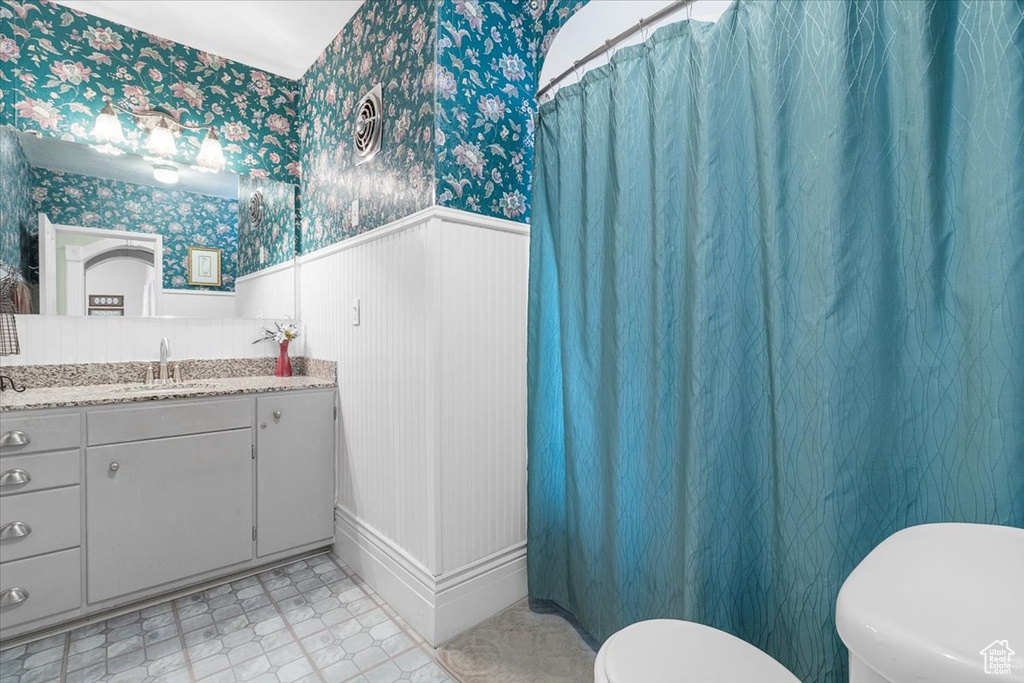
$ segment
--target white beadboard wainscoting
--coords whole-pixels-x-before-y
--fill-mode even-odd
[[[298,259],[301,317],[306,324],[306,353],[338,363],[340,406],[336,549],[433,644],[440,643],[526,595],[526,442],[526,321],[528,230],[524,225],[434,206],[391,224]]]
[[[16,315],[21,351],[20,355],[3,357],[3,365],[25,365],[133,361],[158,359],[160,339],[166,336],[170,342],[171,359],[249,358],[277,355],[273,343],[251,344],[261,333],[262,328],[274,324],[271,320],[184,318],[106,317],[85,317]],[[289,348],[292,356],[302,355],[302,336]]]
[[[260,271],[237,278],[235,282],[235,309],[233,314],[243,318],[294,318],[297,309],[296,300],[296,270],[293,260]]]
[[[160,314],[164,316],[203,318],[228,318],[236,316],[236,296],[234,292],[164,289],[162,294]]]

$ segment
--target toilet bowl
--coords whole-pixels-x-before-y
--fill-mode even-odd
[[[839,634],[850,653],[850,683],[886,683],[895,681],[958,682],[1024,681],[1024,529],[989,525],[944,523],[910,527],[892,535],[870,552],[844,582],[837,599],[836,621]]]
[[[800,683],[796,677],[772,657],[746,642],[717,629],[690,622],[674,620],[650,620],[633,624],[613,634],[601,647],[595,663],[595,683]]]

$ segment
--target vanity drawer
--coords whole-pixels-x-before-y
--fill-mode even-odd
[[[5,457],[0,460],[0,495],[9,495],[78,484],[80,480],[80,454],[77,450],[35,455]]]
[[[0,415],[0,455],[15,455],[78,447],[80,443],[80,418],[77,413],[36,416],[12,416],[9,412]]]
[[[252,427],[254,404],[251,398],[221,400],[215,399],[200,399],[185,403],[158,402],[154,405],[98,409],[89,412],[87,417],[88,433],[88,445],[93,446],[221,431]]]
[[[75,486],[6,498],[0,509],[0,564],[55,551],[79,546],[81,537],[80,510],[80,487]],[[6,574],[6,564],[0,574]]]
[[[81,607],[81,575],[80,550],[76,548],[4,564],[0,577],[0,623],[5,629]]]

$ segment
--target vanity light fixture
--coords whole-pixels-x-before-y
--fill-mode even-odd
[[[131,117],[141,129],[148,132],[144,145],[145,149],[154,157],[163,158],[176,156],[178,152],[174,137],[182,131],[200,131],[204,129],[208,131],[196,160],[196,168],[203,171],[218,172],[224,170],[226,162],[219,138],[213,126],[195,126],[182,123],[172,114],[161,109],[150,109],[133,111],[115,104],[109,99],[105,99],[105,105],[97,116],[93,131],[93,136],[99,144],[93,147],[99,151],[111,154],[119,154],[123,152],[114,145],[124,142],[125,138],[117,113],[119,110]]]
[[[217,134],[215,130],[211,127],[208,132],[206,137],[203,142],[196,160],[197,166],[200,170],[216,172],[224,170],[226,163],[222,147]]]
[[[179,174],[178,170],[175,166],[168,164],[157,164],[153,166],[153,176],[156,181],[166,184],[177,184],[179,181]]]
[[[100,145],[107,146],[113,143],[120,143],[124,141],[123,129],[110,100],[108,98],[105,105],[97,117],[95,123],[92,134]]]
[[[169,157],[177,154],[177,149],[173,134],[164,119],[159,119],[151,130],[146,141],[146,148],[149,153],[158,157]]]

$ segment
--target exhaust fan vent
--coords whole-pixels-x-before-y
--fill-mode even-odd
[[[251,195],[248,202],[248,211],[251,225],[254,227],[261,227],[264,219],[265,206],[263,194],[261,190],[257,189]]]
[[[356,166],[368,161],[381,149],[381,136],[383,124],[382,99],[382,89],[379,83],[363,96],[357,104],[354,139],[356,155]]]

